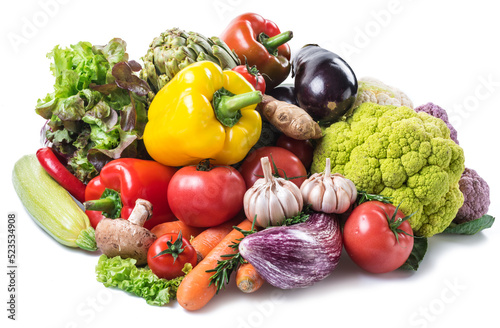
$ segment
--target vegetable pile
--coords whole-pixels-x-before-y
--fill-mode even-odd
[[[11,178],[19,198],[36,223],[61,244],[100,254],[95,270],[98,282],[144,298],[149,305],[162,306],[174,299],[188,311],[200,310],[233,279],[243,293],[255,292],[266,283],[281,289],[305,288],[326,279],[338,266],[342,251],[362,270],[380,275],[395,270],[418,270],[431,237],[441,233],[474,234],[492,226],[495,217],[487,214],[490,203],[489,186],[474,169],[465,167],[465,154],[443,108],[431,103],[415,107],[407,94],[374,78],[358,79],[350,65],[334,52],[315,44],[307,44],[295,54],[291,53],[292,31],[281,32],[275,23],[253,12],[235,17],[217,38],[172,27],[152,40],[142,59],[143,66],[127,57],[125,41],[117,38],[100,47],[82,41],[64,50],[57,46],[48,55],[55,80],[54,90],[38,102],[34,111],[48,121],[42,128],[45,141],[36,154],[25,155],[15,165]],[[293,85],[282,83],[292,74]]]

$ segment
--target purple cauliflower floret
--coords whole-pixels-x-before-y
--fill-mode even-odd
[[[439,106],[430,102],[426,104],[419,106],[413,109],[417,112],[421,112],[422,111],[434,117],[439,118],[445,122],[450,131],[450,138],[455,141],[455,143],[459,144],[459,142],[457,138],[457,132],[456,130],[449,121],[449,119],[446,110],[445,110]]]
[[[459,181],[459,188],[464,196],[464,202],[453,221],[458,224],[480,218],[487,213],[490,203],[490,198],[489,187],[485,180],[479,176],[477,172],[473,169],[465,168],[460,180]]]

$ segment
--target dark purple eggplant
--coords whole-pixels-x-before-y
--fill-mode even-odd
[[[269,283],[274,286],[282,289],[301,288],[310,286],[328,276],[338,264],[342,249],[342,238],[339,224],[335,214],[313,213],[306,222],[288,226],[281,226],[268,228],[247,236],[239,243],[239,251],[243,258],[254,266],[259,274]]]
[[[320,125],[325,126],[337,121],[350,109],[354,102],[357,93],[358,87],[357,79],[351,67],[338,55],[319,46],[314,44],[310,44],[305,46],[299,50],[292,63],[292,76],[294,76],[295,95],[299,106],[308,112]]]
[[[276,87],[272,89],[268,92],[267,90],[266,93],[267,94],[278,100],[282,101],[298,106],[297,100],[296,99],[294,90],[294,86],[289,84],[283,84],[281,85]]]

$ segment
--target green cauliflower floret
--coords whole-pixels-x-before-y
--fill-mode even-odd
[[[323,130],[323,137],[316,146],[311,169],[312,173],[323,171],[326,158],[330,158],[332,171],[343,175],[353,181],[358,190],[392,197],[393,204],[400,204],[400,209],[407,215],[415,213],[410,220],[415,235],[428,237],[441,232],[452,222],[463,203],[464,198],[459,188],[459,181],[464,169],[464,152],[451,138],[449,129],[442,120],[422,112],[418,113],[408,107],[386,106],[373,103],[363,103],[353,111],[353,114],[344,121],[335,123]]]

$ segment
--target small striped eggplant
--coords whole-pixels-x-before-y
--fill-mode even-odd
[[[305,222],[289,226],[270,227],[245,237],[239,244],[239,251],[243,258],[254,266],[258,272],[269,284],[282,289],[302,288],[310,286],[330,275],[338,264],[342,249],[342,238],[338,218],[333,214],[320,213],[314,212]]]

